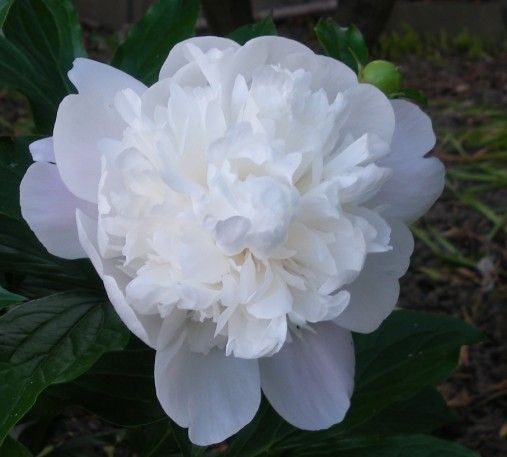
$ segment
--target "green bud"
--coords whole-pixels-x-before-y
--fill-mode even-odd
[[[401,89],[402,76],[399,68],[390,62],[382,60],[375,60],[366,65],[362,70],[360,77],[361,82],[368,83],[375,86],[387,95],[399,92]]]

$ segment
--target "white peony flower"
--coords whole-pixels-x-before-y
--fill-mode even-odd
[[[437,159],[424,157],[436,142],[430,120],[418,107],[406,101],[390,101],[372,85],[359,84],[355,74],[340,62],[318,55],[299,43],[280,37],[260,37],[241,46],[225,38],[199,37],[175,45],[162,68],[159,81],[149,88],[123,72],[92,60],[77,59],[68,75],[80,94],[66,96],[59,108],[53,137],[31,144],[34,161],[21,183],[22,215],[50,253],[65,258],[89,257],[101,277],[114,308],[132,332],[156,350],[155,379],[158,398],[167,414],[178,424],[189,429],[190,439],[199,446],[222,441],[249,423],[259,407],[261,389],[280,416],[297,427],[309,430],[326,428],[344,419],[353,389],[354,357],[351,331],[372,332],[394,308],[399,292],[398,280],[406,271],[414,242],[406,225],[424,213],[442,191],[445,171]]]

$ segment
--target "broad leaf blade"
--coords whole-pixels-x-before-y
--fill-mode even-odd
[[[455,366],[460,345],[477,341],[481,335],[475,329],[454,318],[409,311],[395,311],[377,331],[369,335],[356,335],[357,359],[357,386],[349,416],[346,421],[328,430],[317,432],[307,432],[296,429],[288,424],[264,401],[254,420],[233,438],[223,457],[258,457],[287,451],[297,456],[309,447],[317,452],[321,443],[329,443],[328,451],[347,437],[362,435],[374,428],[377,434],[406,433],[419,433],[434,430],[449,422],[452,418],[438,394],[426,386],[447,376]],[[136,341],[125,352],[107,354],[88,372],[69,384],[55,386],[47,392],[54,398],[59,398],[65,402],[79,405],[116,424],[131,426],[155,421],[163,416],[157,401],[153,386],[153,351]]]
[[[67,292],[28,302],[15,308],[0,318],[0,442],[5,437],[11,427],[31,408],[39,394],[51,384],[70,381],[89,369],[105,352],[123,349],[130,335],[117,316],[113,308],[103,297],[85,292]]]
[[[0,272],[17,274],[24,276],[32,276],[17,285],[25,290],[21,293],[31,297],[44,296],[62,290],[70,284],[82,288],[86,287],[101,288],[97,276],[88,260],[78,260],[70,261],[50,255],[37,239],[21,216],[19,201],[19,187],[21,180],[32,160],[27,146],[36,138],[30,137],[20,137],[15,139],[5,138],[0,138],[0,193],[3,197],[0,201],[0,264]]]
[[[411,311],[395,311],[376,332],[366,335],[355,335],[357,364],[356,387],[350,410],[344,422],[324,431],[308,432],[298,430],[286,423],[265,402],[253,422],[239,433],[224,456],[259,457],[271,452],[290,450],[297,456],[306,449],[316,452],[324,441],[331,450],[346,437],[353,436],[376,424],[384,424],[379,433],[392,433],[404,421],[411,421],[417,413],[420,403],[426,401],[424,415],[415,423],[406,425],[403,433],[419,433],[435,429],[452,420],[439,396],[436,400],[434,392],[425,388],[430,384],[440,381],[452,372],[456,365],[460,346],[480,340],[480,333],[472,327],[454,318],[443,315],[434,315]]]
[[[402,434],[430,433],[452,423],[456,420],[456,416],[447,406],[440,393],[433,387],[428,386],[424,388],[413,397],[401,402],[396,402],[390,405],[369,420],[357,427],[351,430],[351,434],[365,436],[371,435],[380,436]]]
[[[20,303],[26,299],[22,296],[17,294],[12,293],[5,289],[1,287],[0,288],[0,309],[11,306],[11,305]]]
[[[0,214],[0,273],[10,273],[28,277],[20,285],[20,287],[13,290],[29,297],[37,297],[47,295],[53,292],[68,289],[70,285],[74,288],[88,288],[97,290],[103,287],[89,260],[67,260],[50,255],[37,239],[23,220],[17,220]],[[32,294],[30,284],[34,284],[36,288]],[[37,288],[43,293],[37,293]]]
[[[12,438],[8,436],[0,447],[0,455],[7,457],[32,457],[32,455],[28,449],[20,443]]]
[[[67,76],[75,57],[85,55],[79,22],[70,0],[16,0],[11,6],[3,27],[4,37],[0,41],[0,86],[19,90],[29,99],[37,126],[42,133],[51,133],[58,105],[64,96],[74,90]]]
[[[2,29],[10,8],[15,0],[0,0],[0,29]]]
[[[19,200],[19,185],[28,167],[32,162],[28,147],[35,138],[27,137],[19,137],[15,139],[4,137],[0,137],[0,193],[1,197],[0,202],[0,213],[17,219],[21,219]]]
[[[314,446],[309,446],[303,451],[295,454],[300,457],[308,457],[329,456],[331,448],[332,456],[343,457],[445,457],[479,457],[478,454],[455,443],[442,440],[431,436],[419,435],[403,435],[401,436],[395,436],[376,438],[366,438],[344,439],[336,443],[329,443],[323,442]]]
[[[418,90],[414,89],[410,89],[402,89],[401,91],[391,95],[391,98],[404,98],[415,102],[424,107],[428,106],[428,100],[424,93]]]
[[[82,407],[98,415],[103,419],[114,424],[124,426],[136,426],[154,422],[166,417],[156,397],[153,375],[154,365],[154,350],[133,338],[127,348],[117,353],[106,354],[89,370],[71,383],[55,386],[48,390],[47,394],[57,401]]]
[[[189,441],[187,430],[180,427],[173,423],[170,419],[166,418],[155,423],[130,429],[127,433],[126,444],[130,451],[139,456],[160,457],[174,456],[185,457],[198,457],[204,455],[206,451],[206,447],[201,447],[194,445]]]
[[[315,27],[315,32],[320,43],[327,55],[343,62],[358,74],[359,67],[365,65],[368,60],[368,50],[361,32],[353,25],[347,28],[339,26],[336,22],[329,18],[320,20]]]
[[[277,30],[272,18],[269,16],[254,24],[249,24],[241,27],[237,29],[227,36],[241,45],[254,38],[262,36],[273,36],[277,35]]]
[[[157,79],[161,68],[169,52],[175,44],[193,35],[199,9],[199,0],[158,0],[149,9],[145,15],[130,31],[125,42],[119,46],[113,59],[112,64],[149,85],[153,84]]]
[[[21,92],[28,98],[38,129],[42,132],[48,133],[52,131],[58,105],[61,98],[61,93],[53,87],[50,81],[40,76],[36,67],[22,49],[10,42],[4,37],[0,35],[0,87],[4,88],[17,90]]]
[[[351,426],[360,423],[372,416],[372,411],[379,410],[396,401],[402,401],[411,397],[425,386],[440,382],[450,375],[457,366],[459,351],[462,345],[475,343],[481,340],[481,333],[473,327],[451,316],[430,314],[405,310],[401,310],[393,313],[375,333],[368,335],[355,335],[354,340],[358,356],[356,370],[356,387],[351,410],[346,419],[346,425]]]

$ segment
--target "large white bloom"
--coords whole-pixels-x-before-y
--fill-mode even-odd
[[[442,191],[444,171],[439,160],[424,157],[436,141],[429,118],[407,101],[390,101],[375,87],[358,83],[355,74],[340,62],[316,54],[298,42],[276,37],[256,38],[242,47],[227,39],[203,36],[175,45],[162,68],[159,81],[150,88],[118,70],[90,60],[77,59],[69,75],[80,94],[67,96],[60,105],[52,139],[37,141],[30,146],[35,161],[21,183],[22,214],[48,251],[63,258],[89,257],[102,278],[112,304],[130,330],[156,350],[155,379],[158,397],[167,414],[181,426],[188,427],[191,441],[201,445],[219,442],[239,430],[253,418],[259,405],[261,389],[275,409],[291,424],[309,430],[325,428],[344,419],[353,387],[354,353],[350,331],[371,332],[392,310],[398,298],[398,278],[406,272],[414,241],[405,225],[423,214]]]

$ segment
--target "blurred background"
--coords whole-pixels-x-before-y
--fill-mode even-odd
[[[447,166],[447,185],[443,196],[426,217],[415,225],[416,247],[409,273],[402,279],[400,306],[455,315],[477,326],[487,334],[488,340],[481,347],[463,348],[458,373],[438,388],[458,415],[458,422],[440,432],[443,437],[458,441],[488,457],[507,457],[507,165],[507,0],[418,0],[202,0],[202,11],[197,33],[227,34],[240,26],[272,15],[281,35],[296,39],[319,51],[313,28],[320,16],[334,17],[343,27],[352,23],[359,26],[369,43],[373,57],[391,60],[401,67],[404,75],[404,86],[421,90],[428,96],[429,104],[424,108],[432,117],[439,140],[434,152]],[[74,0],[85,31],[86,46],[93,58],[107,61],[131,24],[141,17],[152,2],[148,0]],[[28,104],[20,94],[0,90],[0,135],[26,135],[34,132]],[[96,418],[86,417],[80,420],[73,415],[61,431],[62,435],[79,434],[83,424],[89,429],[105,427]]]

